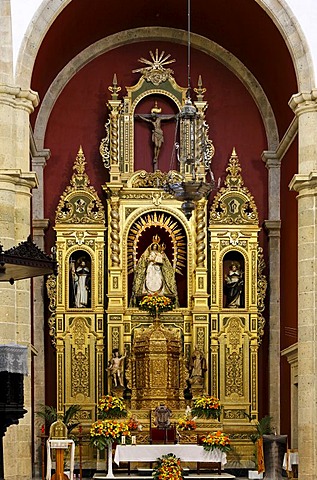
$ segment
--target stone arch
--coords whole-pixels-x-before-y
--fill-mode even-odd
[[[295,70],[299,91],[311,91],[315,86],[315,79],[313,63],[309,48],[304,34],[295,15],[287,4],[285,0],[255,0],[271,19],[278,29],[283,38],[292,58]]]
[[[147,27],[145,28],[138,28],[117,33],[103,39],[88,47],[69,62],[57,76],[43,100],[37,118],[34,133],[38,148],[43,148],[44,137],[47,123],[53,106],[61,92],[68,82],[78,71],[95,58],[108,51],[128,43],[137,42],[144,40],[167,40],[185,45],[187,44],[187,32],[180,30],[162,27]],[[277,148],[279,141],[276,122],[274,116],[273,111],[265,94],[261,86],[249,70],[235,57],[225,49],[214,42],[196,34],[192,34],[192,38],[191,43],[193,47],[211,56],[221,63],[239,78],[255,101],[261,115],[266,133],[269,149],[274,150]]]
[[[287,4],[285,0],[255,0],[273,21],[283,37],[293,60],[300,92],[301,91],[310,91],[314,86],[314,77],[312,60],[306,40],[296,18]],[[16,84],[24,88],[30,88],[32,72],[36,56],[41,43],[45,35],[54,21],[63,10],[72,0],[44,0],[36,12],[25,34],[19,53],[16,67]]]
[[[25,88],[30,88],[33,69],[36,57],[41,44],[46,34],[56,19],[71,1],[72,0],[44,0],[36,11],[26,31],[19,51],[15,72],[16,85]]]

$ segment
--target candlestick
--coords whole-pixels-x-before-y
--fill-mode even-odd
[[[136,445],[136,436],[134,435],[131,437],[132,445]]]
[[[122,435],[121,438],[121,444],[124,445],[126,444],[126,439],[124,435]]]

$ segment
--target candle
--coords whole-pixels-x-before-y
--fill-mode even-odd
[[[121,438],[121,444],[124,445],[126,444],[126,439],[124,435],[122,435]]]
[[[45,434],[45,427],[43,424],[41,427],[41,434]]]
[[[131,438],[132,442],[132,445],[136,445],[136,437],[134,434]]]

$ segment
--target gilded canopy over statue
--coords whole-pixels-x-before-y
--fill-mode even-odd
[[[148,294],[153,295],[153,294],[169,296],[173,297],[175,300],[175,305],[178,306],[178,300],[177,287],[175,277],[175,273],[172,265],[165,252],[165,244],[161,243],[159,235],[155,235],[152,239],[152,243],[148,246],[141,256],[137,264],[134,274],[131,301],[131,306],[138,306],[138,298]]]

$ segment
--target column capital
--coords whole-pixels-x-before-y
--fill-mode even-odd
[[[39,237],[43,236],[49,225],[49,219],[33,219],[32,223],[33,231],[33,236],[35,237]]]
[[[276,152],[277,151],[263,151],[261,157],[267,168],[267,169],[274,168],[280,168],[281,166],[281,160],[279,156]]]
[[[317,188],[317,174],[316,172],[312,172],[309,174],[295,174],[289,184],[289,189],[292,190],[299,192],[305,189],[308,190],[316,190]]]
[[[298,116],[304,113],[317,112],[317,89],[314,89],[310,92],[300,92],[292,96],[289,102],[289,105],[296,115]]]
[[[19,87],[2,84],[0,84],[0,104],[6,105],[23,110],[27,111],[29,114],[32,113],[39,103],[39,98],[38,93],[30,89],[22,89]]]
[[[36,188],[38,185],[37,177],[35,172],[23,172],[19,169],[0,169],[0,183],[2,184],[6,183],[13,184],[19,186],[24,186],[30,189]]]
[[[265,220],[264,223],[264,227],[268,233],[268,236],[271,237],[280,237],[281,223],[281,221],[279,220]]]
[[[44,168],[46,165],[47,160],[50,158],[51,153],[50,149],[45,149],[38,151],[33,155],[32,156],[32,167],[40,167]]]

